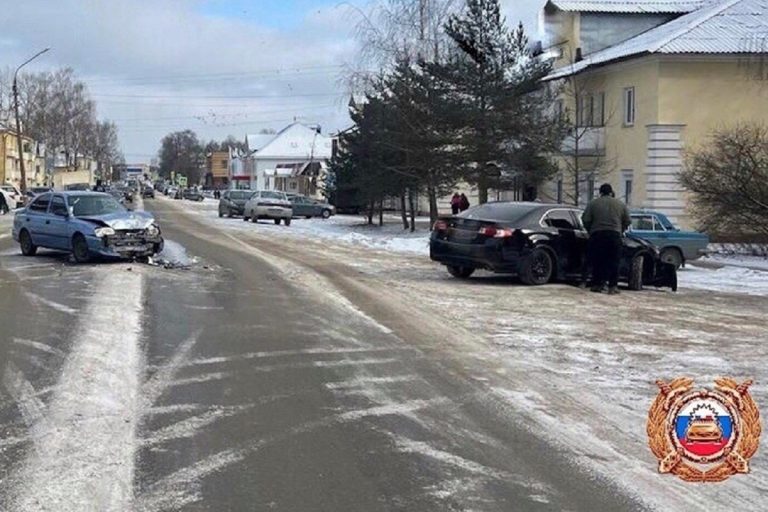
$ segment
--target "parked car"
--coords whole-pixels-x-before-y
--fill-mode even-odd
[[[36,196],[42,194],[42,193],[51,192],[53,188],[49,187],[30,187],[26,190],[29,194],[30,192]]]
[[[292,204],[293,214],[294,217],[304,217],[308,218],[317,217],[328,218],[336,213],[336,207],[326,202],[320,201],[316,199],[301,195],[287,195]]]
[[[245,204],[244,209],[243,220],[255,222],[259,219],[264,218],[268,218],[273,219],[275,224],[279,224],[282,218],[285,225],[289,226],[293,215],[292,210],[292,205],[287,196],[284,192],[276,191],[255,191],[250,197]]]
[[[232,217],[236,215],[243,215],[245,205],[248,199],[253,195],[253,191],[247,190],[227,190],[227,191],[222,192],[219,202],[218,209],[219,218],[225,216]]]
[[[494,272],[516,274],[524,284],[541,285],[554,280],[580,279],[589,236],[581,223],[581,210],[571,206],[556,204],[507,202],[492,202],[474,207],[456,216],[440,218],[435,224],[430,241],[430,258],[447,266],[450,275],[460,278],[468,278],[478,269],[486,269]],[[622,253],[620,265],[620,280],[628,283],[630,289],[639,290],[645,285],[677,289],[677,278],[675,266],[662,261],[658,250],[651,242],[629,235],[622,238]]]
[[[659,248],[662,260],[673,265],[678,268],[688,261],[694,260],[706,254],[706,250],[709,243],[709,236],[703,233],[692,231],[684,231],[677,228],[662,212],[645,210],[631,211],[632,224],[630,228],[633,235],[651,242]]]
[[[65,191],[89,191],[92,189],[91,188],[90,184],[86,183],[76,183],[74,184],[69,184],[64,187]]]
[[[71,252],[78,263],[86,262],[95,256],[126,258],[143,258],[161,252],[164,244],[160,229],[151,214],[147,212],[129,212],[110,195],[105,193],[78,191],[44,193],[33,200],[27,207],[16,212],[12,229],[13,239],[19,243],[24,256],[33,256],[39,247],[61,250]]]
[[[9,208],[14,209],[20,207],[24,205],[24,198],[18,187],[12,184],[5,184],[0,187],[7,195],[10,199]]]
[[[154,199],[155,197],[155,191],[153,187],[149,185],[145,185],[143,188],[142,197],[145,198],[150,198]]]
[[[12,209],[16,207],[15,201],[8,192],[0,188],[0,215],[6,214]]]
[[[204,197],[200,191],[196,189],[192,188],[188,188],[183,191],[183,198],[188,200],[197,201],[203,201]]]

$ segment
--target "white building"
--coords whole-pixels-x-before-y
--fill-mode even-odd
[[[327,175],[327,161],[332,157],[332,138],[321,133],[319,127],[308,126],[297,122],[288,126],[276,134],[258,134],[246,136],[247,154],[233,156],[231,166],[232,181],[236,188],[250,188],[256,190],[278,190],[321,198]]]

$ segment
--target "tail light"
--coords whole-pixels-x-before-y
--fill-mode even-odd
[[[446,231],[448,228],[448,224],[446,221],[442,220],[438,220],[434,223],[433,227],[433,231],[438,231],[438,232],[442,231]]]
[[[503,228],[492,226],[484,226],[479,229],[478,233],[487,237],[496,238],[509,238],[513,236],[515,231],[514,229],[507,228]]]

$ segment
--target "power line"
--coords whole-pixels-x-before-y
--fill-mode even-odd
[[[331,64],[327,65],[265,69],[250,71],[238,71],[215,73],[185,74],[181,75],[161,75],[138,77],[122,77],[118,78],[100,77],[82,80],[87,83],[116,82],[154,81],[161,80],[181,80],[205,78],[213,78],[217,79],[221,78],[245,76],[260,76],[273,74],[280,75],[311,73],[317,73],[323,70],[339,69],[345,66],[342,64]]]
[[[192,99],[257,99],[280,98],[315,97],[324,97],[341,96],[340,92],[334,93],[315,93],[288,95],[200,95],[190,96],[168,95],[141,95],[119,94],[98,94],[92,93],[91,96],[96,97],[134,98],[147,99],[183,99],[187,98]]]

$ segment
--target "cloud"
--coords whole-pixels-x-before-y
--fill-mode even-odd
[[[116,120],[124,152],[129,160],[146,161],[158,151],[160,138],[171,130],[192,128],[204,139],[222,138],[231,133],[238,136],[266,127],[281,128],[295,117],[322,125],[326,131],[343,128],[348,124],[345,93],[341,81],[342,65],[352,59],[356,52],[350,10],[322,0],[308,8],[310,1],[294,2],[304,10],[292,13],[295,23],[269,26],[252,16],[239,16],[208,9],[201,0],[26,0],[5,11],[1,44],[6,67],[16,65],[42,47],[50,46],[54,49],[29,67],[36,70],[70,66],[88,83],[102,117]],[[531,0],[507,0],[503,2],[510,25],[522,17],[535,18]]]

